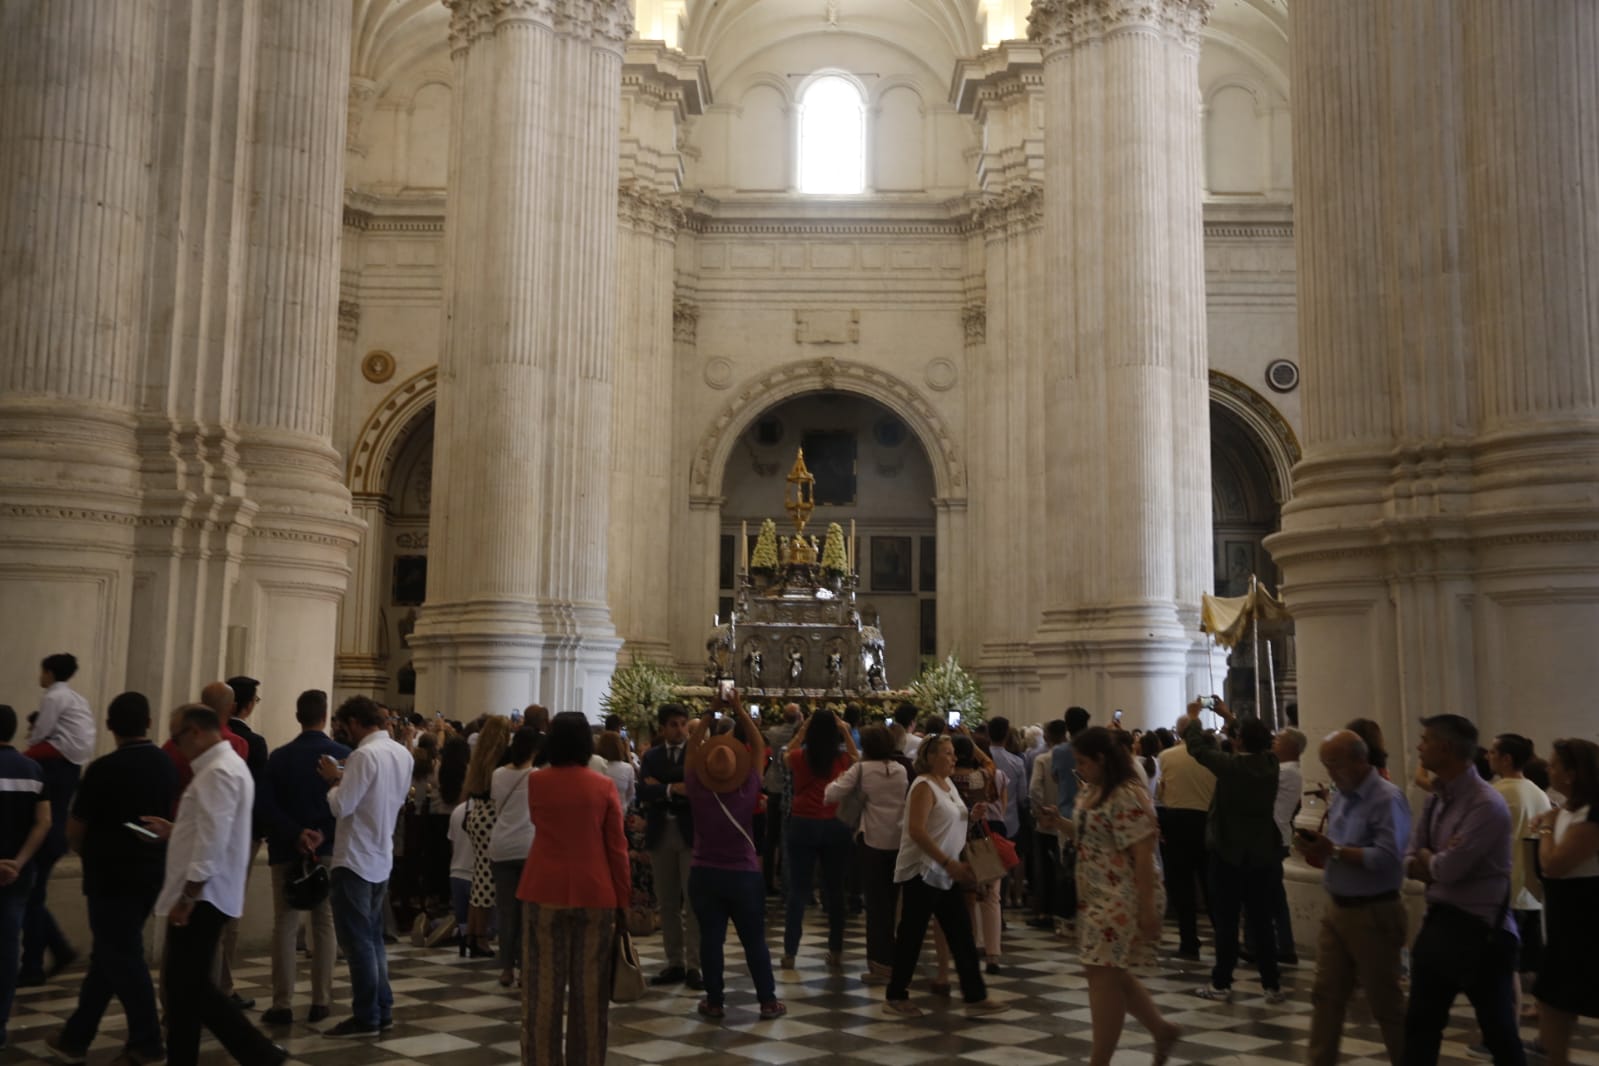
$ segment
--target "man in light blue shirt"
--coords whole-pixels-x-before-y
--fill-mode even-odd
[[[1325,834],[1295,829],[1295,846],[1312,865],[1324,866],[1324,882],[1329,898],[1320,926],[1308,1058],[1309,1066],[1333,1066],[1337,1061],[1347,1005],[1357,985],[1364,987],[1368,1004],[1382,1034],[1391,1064],[1403,1062],[1405,1039],[1405,997],[1400,987],[1401,953],[1406,943],[1407,921],[1401,891],[1411,820],[1409,807],[1403,793],[1370,765],[1368,745],[1354,732],[1343,731],[1330,735],[1320,748],[1320,759],[1336,791],[1330,804]]]

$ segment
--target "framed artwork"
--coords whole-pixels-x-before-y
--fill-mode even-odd
[[[1227,539],[1222,542],[1222,566],[1217,569],[1218,596],[1240,596],[1248,592],[1250,575],[1256,572],[1256,542],[1248,539]]]
[[[880,536],[871,536],[871,589],[875,592],[912,592],[912,538],[908,536]]]
[[[857,439],[854,431],[809,431],[804,433],[801,440],[806,466],[814,477],[814,503],[819,506],[853,505],[856,500],[857,479],[856,475]]]
[[[427,567],[427,555],[401,555],[394,558],[391,597],[392,603],[398,605],[421,605],[425,600]]]
[[[919,540],[918,573],[918,590],[925,592],[936,591],[936,538],[932,536],[921,536]]]
[[[920,600],[919,651],[920,656],[937,656],[936,612],[936,600],[929,598]]]
[[[722,534],[719,539],[719,549],[718,588],[733,588],[735,583],[735,550],[738,538],[736,534]]]

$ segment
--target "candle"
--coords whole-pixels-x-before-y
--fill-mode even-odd
[[[852,575],[855,571],[856,547],[856,524],[854,519],[850,519],[850,528],[849,556],[847,562],[848,568]]]
[[[747,576],[749,567],[748,550],[748,544],[747,521],[741,521],[740,544],[741,574]]]

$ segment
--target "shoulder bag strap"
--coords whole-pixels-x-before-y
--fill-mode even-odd
[[[523,771],[521,776],[516,783],[511,788],[506,797],[501,803],[496,812],[496,820],[498,820],[508,806],[511,799],[526,781],[531,771],[531,767]]]
[[[751,848],[757,850],[750,836],[725,805],[719,793],[712,792],[719,806],[730,822]]]

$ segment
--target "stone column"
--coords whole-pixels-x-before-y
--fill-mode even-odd
[[[1043,50],[1034,43],[1012,41],[958,65],[953,103],[982,127],[982,147],[977,176],[981,189],[971,224],[971,255],[975,268],[964,316],[971,436],[970,551],[958,556],[940,539],[942,558],[956,560],[970,592],[972,612],[954,612],[947,599],[953,586],[939,584],[940,648],[977,648],[976,666],[992,713],[1024,721],[1037,714],[1037,669],[1031,644],[1043,606],[1038,579],[1044,565],[1044,444],[1042,279],[1044,176],[1042,105],[1044,90]]]
[[[339,652],[336,659],[335,699],[358,694],[380,699],[387,697],[390,678],[385,657],[379,654],[382,638],[379,629],[379,605],[386,603],[387,578],[384,566],[388,497],[380,493],[356,493],[352,499],[354,516],[364,523],[365,531],[356,550],[352,553],[350,582],[339,617]]]
[[[151,0],[103,5],[91,0],[23,0],[6,5],[0,33],[0,271],[0,618],[7,618],[9,653],[0,664],[0,687],[22,711],[37,691],[38,661],[48,653],[71,650],[82,664],[75,686],[98,708],[124,688],[133,549],[139,508],[135,421],[153,173],[148,165],[154,132],[161,4]]]
[[[1599,147],[1594,71],[1599,64],[1599,11],[1583,3],[1505,4],[1473,0],[1429,0],[1402,9],[1364,0],[1330,10],[1313,4],[1296,13],[1292,55],[1295,102],[1296,226],[1307,445],[1273,550],[1296,621],[1300,717],[1310,735],[1344,724],[1355,708],[1383,723],[1391,752],[1411,764],[1418,717],[1448,710],[1474,717],[1485,736],[1509,729],[1547,740],[1589,731],[1591,692],[1599,677],[1588,637],[1599,623],[1599,477],[1599,405],[1596,400],[1599,232],[1584,196]]]
[[[623,43],[632,25],[627,0],[571,0],[556,7],[499,0],[452,0],[451,39],[455,78],[446,234],[446,340],[439,374],[428,600],[412,638],[418,671],[418,705],[460,712],[503,711],[537,700],[557,711],[580,709],[595,714],[619,648],[605,599],[616,304],[617,144]],[[666,516],[643,516],[667,537]]]
[[[1046,192],[1044,231],[1050,354],[1044,382],[1044,422],[1049,428],[1045,519],[1054,539],[1046,558],[1046,602],[1034,643],[1045,706],[1080,703],[1104,714],[1120,706],[1132,725],[1156,726],[1177,714],[1203,676],[1204,651],[1197,631],[1198,599],[1212,587],[1208,404],[1201,207],[1199,37],[1211,0],[1034,0],[1030,31],[1044,49]]]
[[[245,629],[245,670],[273,687],[261,723],[273,741],[294,735],[293,700],[305,688],[332,689],[338,611],[360,525],[352,516],[341,460],[330,443],[339,307],[346,107],[351,25],[348,9],[318,0],[281,0],[261,7],[256,46],[257,77],[252,98],[248,226],[243,235],[243,287],[236,380],[240,462],[247,473],[246,491],[259,508],[248,540],[234,614]]]
[[[627,46],[622,82],[626,121],[621,133],[617,291],[619,328],[616,359],[607,570],[608,599],[625,657],[670,662],[670,578],[673,562],[669,537],[661,535],[671,512],[672,402],[675,361],[675,256],[685,213],[677,200],[684,167],[679,145],[682,123],[701,112],[709,99],[704,60],[687,58],[659,42],[631,41]]]

